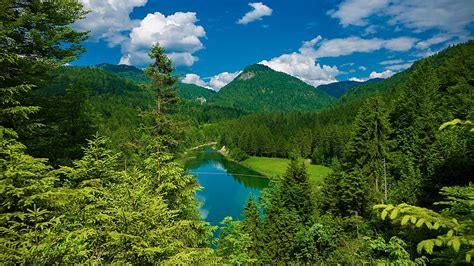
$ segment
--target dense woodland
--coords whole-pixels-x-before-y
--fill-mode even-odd
[[[75,0],[39,1],[6,0],[0,6],[0,198],[0,262],[6,264],[130,263],[135,264],[270,264],[275,263],[376,264],[470,264],[474,255],[474,125],[473,99],[474,87],[474,41],[456,45],[428,58],[418,61],[409,69],[381,82],[365,84],[350,90],[338,100],[317,89],[308,96],[309,85],[261,66],[251,66],[219,93],[203,91],[196,94],[190,86],[178,85],[178,76],[163,48],[158,45],[152,47],[149,54],[153,62],[144,71],[131,67],[102,64],[94,67],[63,67],[84,52],[81,42],[87,38],[87,33],[73,30],[70,24],[85,15],[82,6]],[[260,199],[249,198],[242,221],[224,218],[219,229],[200,219],[195,193],[200,184],[175,161],[178,155],[190,146],[214,140],[228,147],[236,160],[249,155],[292,158],[286,174],[273,180]],[[311,186],[301,157],[330,166],[334,172],[318,187]],[[258,98],[261,89],[290,90],[289,83],[294,85],[295,95],[287,102],[281,94],[275,109],[269,109],[268,95]],[[197,95],[210,98],[207,103],[195,102]]]

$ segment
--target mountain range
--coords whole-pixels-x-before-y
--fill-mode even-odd
[[[409,79],[413,69],[417,67],[417,61],[411,67],[385,80],[379,79],[373,79],[365,82],[343,81],[320,86],[316,88],[294,77],[259,64],[250,65],[232,81],[217,92],[196,85],[179,83],[176,87],[178,94],[185,100],[192,103],[237,110],[244,113],[255,112],[310,112],[359,102],[368,97],[377,93],[387,91],[402,85]],[[143,93],[140,84],[150,82],[142,70],[132,66],[122,65],[101,64],[91,67],[63,67],[55,73],[56,77],[52,83],[37,92],[43,95],[64,95],[68,86],[82,86],[91,90],[91,95],[112,94],[131,94],[146,98],[146,106],[153,101],[151,93]],[[465,50],[469,52],[473,44],[472,41],[445,50],[424,60],[428,61],[434,67],[453,56],[457,50]]]

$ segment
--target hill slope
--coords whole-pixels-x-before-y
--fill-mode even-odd
[[[279,112],[302,111],[315,111],[330,106],[336,99],[322,91],[317,90],[313,87],[296,78],[284,73],[275,71],[268,67],[263,65],[256,64],[246,67],[242,73],[231,82],[221,89],[211,100],[213,104],[221,106],[236,108],[251,112]]]
[[[115,65],[104,63],[95,66],[95,67],[134,82],[137,84],[149,83],[149,80],[144,71],[140,69],[133,66],[123,65]],[[213,96],[215,92],[205,88],[192,84],[178,83],[176,87],[178,94],[182,99],[192,101],[196,101],[200,97],[207,99]]]
[[[215,95],[216,92],[197,85],[192,84],[178,83],[176,87],[179,96],[183,99],[191,101],[197,101],[199,97],[200,98],[204,98],[208,100]]]
[[[323,91],[332,96],[338,98],[353,88],[364,85],[370,83],[377,83],[382,81],[383,79],[379,78],[375,78],[364,82],[352,81],[344,81],[327,84],[318,86],[317,89]]]

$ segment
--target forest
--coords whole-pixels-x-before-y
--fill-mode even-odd
[[[252,65],[219,93],[204,91],[199,86],[179,84],[179,76],[164,48],[155,43],[149,52],[152,63],[143,71],[132,67],[103,64],[87,67],[71,67],[66,64],[82,56],[88,33],[73,28],[70,24],[86,15],[83,6],[75,0],[39,1],[6,0],[0,7],[0,198],[0,264],[106,264],[113,263],[141,265],[164,264],[302,264],[471,265],[474,252],[474,41],[453,45],[436,54],[416,62],[410,68],[382,81],[364,83],[351,89],[338,98],[314,89],[308,95],[310,85],[260,65]],[[228,148],[230,159],[240,161],[249,156],[286,158],[290,161],[285,174],[271,178],[259,198],[249,196],[241,220],[227,217],[217,227],[202,219],[196,194],[201,188],[195,176],[189,174],[179,162],[179,157],[191,147],[211,141]],[[304,159],[314,164],[330,167],[333,171],[317,186],[311,182]],[[287,89],[288,84],[294,84],[294,97],[286,102],[284,95],[275,96],[278,104],[254,94],[265,88],[270,90]],[[194,101],[198,97],[209,99],[207,103]]]

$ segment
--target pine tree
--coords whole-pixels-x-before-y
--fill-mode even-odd
[[[76,20],[82,18],[85,14],[80,3],[75,0],[42,1],[38,0],[29,1],[7,0],[2,2],[0,10],[0,59],[0,77],[2,81],[0,87],[0,124],[5,127],[14,129],[19,132],[31,130],[32,125],[26,122],[30,115],[38,111],[38,107],[26,104],[25,98],[29,92],[46,81],[48,77],[47,72],[52,69],[74,59],[84,49],[78,44],[86,38],[86,33],[73,31],[71,24]]]
[[[350,173],[356,168],[360,169],[362,175],[367,176],[373,186],[376,197],[379,201],[387,200],[388,190],[388,182],[391,164],[394,156],[392,150],[394,146],[394,141],[390,140],[392,131],[388,117],[388,113],[380,97],[374,97],[366,102],[359,111],[353,126],[352,134],[346,148],[346,160],[348,163],[347,167]]]
[[[262,224],[258,207],[255,199],[252,195],[248,200],[248,201],[244,209],[244,219],[242,223],[242,227],[244,231],[249,235],[252,243],[249,249],[249,257],[256,259],[260,256],[262,248],[261,243],[262,245]]]
[[[37,256],[42,256],[41,251],[44,247],[45,239],[50,233],[50,228],[59,221],[59,217],[52,212],[51,203],[56,195],[53,186],[58,179],[51,171],[50,167],[46,163],[47,159],[38,159],[25,154],[26,147],[15,139],[15,134],[10,130],[0,126],[0,198],[2,203],[0,209],[0,247],[1,251],[0,262],[13,264],[20,263],[32,263],[37,261]]]
[[[297,158],[293,157],[285,175],[282,179],[274,183],[267,199],[265,199],[264,210],[263,234],[262,245],[264,246],[262,258],[263,262],[270,262],[276,260],[286,262],[295,260],[296,256],[299,252],[296,248],[296,237],[299,232],[309,225],[314,211],[313,203],[310,196],[311,192],[308,181],[308,175],[305,167],[303,163],[299,163]]]

